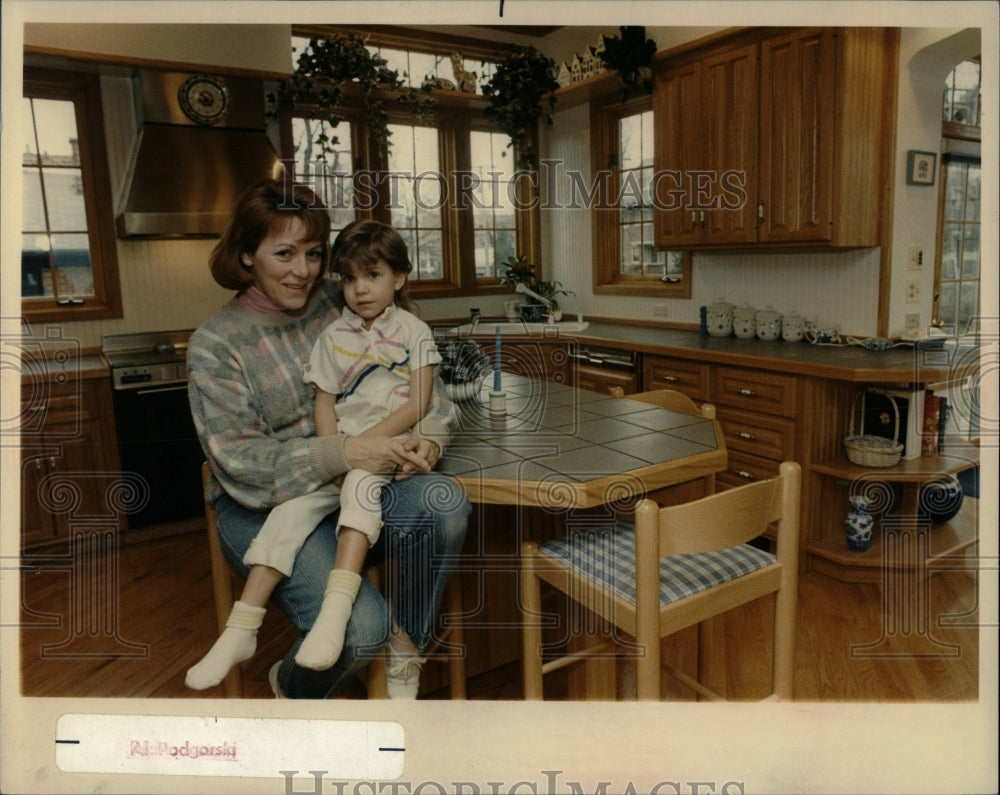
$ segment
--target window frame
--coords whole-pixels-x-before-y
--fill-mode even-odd
[[[442,278],[409,281],[409,293],[417,299],[468,296],[482,296],[509,292],[495,276],[477,277],[475,270],[475,240],[472,207],[462,208],[456,200],[458,193],[457,172],[471,170],[470,135],[474,130],[495,132],[484,112],[488,104],[486,97],[454,91],[434,89],[430,92],[436,101],[434,126],[439,132],[439,165],[447,180],[448,200],[442,208]],[[439,53],[444,49],[460,49],[466,58],[485,58],[496,53],[496,45],[443,35],[429,34],[418,41],[407,36],[405,30],[383,27],[375,31],[365,28],[314,26],[294,26],[293,36],[317,36],[352,33],[368,36],[368,46],[384,46],[421,52]],[[535,179],[517,179],[516,248],[532,262],[539,262],[541,254],[539,192],[537,173]],[[342,114],[351,121],[352,149],[356,170],[387,172],[387,161],[369,145],[368,122],[358,99],[346,92]],[[373,189],[375,197],[371,207],[355,211],[356,217],[390,222],[387,187],[384,182]],[[291,149],[291,116],[309,116],[310,107],[301,100],[293,111],[282,111],[281,130],[284,150]],[[390,100],[386,105],[388,124],[420,126],[405,108],[393,105]],[[284,157],[292,158],[292,151],[284,151]],[[515,162],[512,150],[508,156]]]
[[[113,205],[107,156],[104,146],[104,126],[99,76],[95,74],[45,67],[25,65],[22,97],[73,102],[76,120],[81,173],[94,292],[83,304],[66,306],[58,304],[55,297],[21,297],[22,317],[33,322],[63,322],[123,318],[123,313],[114,222],[110,209]]]
[[[619,188],[618,171],[614,164],[619,148],[619,123],[622,118],[653,110],[652,97],[645,94],[622,103],[614,92],[594,99],[590,102],[591,171],[596,192],[592,214],[593,292],[598,295],[617,295],[688,299],[691,297],[691,253],[683,250],[683,274],[679,283],[664,283],[657,277],[628,275],[620,273],[620,210],[609,203]]]

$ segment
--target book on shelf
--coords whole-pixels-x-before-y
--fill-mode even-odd
[[[937,456],[939,447],[940,439],[945,424],[941,420],[941,409],[942,397],[929,392],[925,396],[924,402],[923,423],[921,447],[922,455],[927,456]]]

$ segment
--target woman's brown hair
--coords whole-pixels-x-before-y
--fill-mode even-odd
[[[390,225],[374,220],[360,220],[348,224],[339,234],[334,242],[330,259],[332,272],[343,275],[351,273],[353,268],[372,265],[381,260],[385,262],[394,273],[409,275],[412,271],[412,265],[405,242],[397,231]],[[396,305],[415,314],[417,307],[408,296],[408,279],[395,293],[394,300]]]
[[[303,239],[321,241],[324,246],[319,278],[326,272],[330,261],[329,239],[331,226],[328,211],[312,190],[304,185],[270,179],[265,179],[251,185],[236,199],[230,224],[211,253],[209,260],[212,275],[216,282],[226,289],[242,290],[252,283],[252,271],[243,265],[241,258],[242,254],[253,254],[268,235],[282,228],[294,218],[302,222],[305,230]]]

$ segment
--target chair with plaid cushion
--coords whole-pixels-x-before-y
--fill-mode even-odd
[[[635,643],[616,637],[610,646],[636,657],[638,699],[660,699],[660,639],[774,592],[772,698],[791,700],[797,596],[800,468],[796,462],[783,462],[777,476],[678,505],[663,507],[647,498],[637,505],[634,520],[541,543],[526,541],[522,546],[523,678],[526,699],[542,699],[542,675],[609,649],[608,641],[543,661],[541,589],[543,581],[615,626]],[[706,698],[719,699],[718,695],[690,676],[668,665],[662,668]],[[771,523],[777,523],[776,555],[747,543],[763,534]]]

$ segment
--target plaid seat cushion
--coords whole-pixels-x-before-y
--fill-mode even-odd
[[[616,526],[578,533],[541,544],[540,551],[632,604],[636,602],[635,561],[635,531],[633,522],[621,522]],[[668,556],[660,560],[660,604],[665,605],[773,564],[776,560],[773,554],[746,544],[711,552]]]

